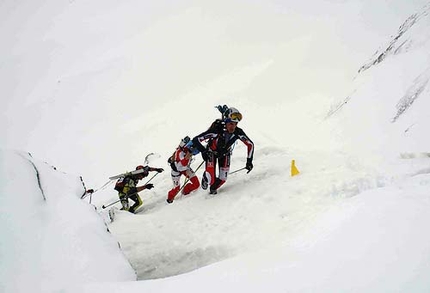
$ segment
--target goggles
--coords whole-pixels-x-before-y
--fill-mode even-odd
[[[233,122],[238,122],[242,120],[242,114],[238,112],[233,112],[235,113],[231,113],[229,117],[229,119]]]

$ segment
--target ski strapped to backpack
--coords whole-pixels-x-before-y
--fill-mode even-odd
[[[145,166],[145,168],[144,169],[140,169],[128,172],[109,177],[110,180],[118,179],[119,178],[128,176],[135,175],[142,173],[146,171],[149,171],[147,166]],[[147,165],[149,164],[149,157],[150,159],[153,155],[154,156],[158,154],[152,152],[146,155],[144,161],[144,165]]]
[[[132,172],[127,172],[117,175],[110,177],[108,178],[111,180],[117,179],[122,177],[123,178],[127,176],[136,175],[142,173],[146,172],[145,171],[145,169],[137,169],[139,170],[130,171]]]
[[[217,108],[222,115],[222,119],[226,118],[225,115],[225,114],[229,108],[227,105],[222,105],[224,106],[219,105],[214,107]]]

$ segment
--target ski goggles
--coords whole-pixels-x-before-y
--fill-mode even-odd
[[[242,120],[242,114],[237,112],[233,113],[231,113],[229,119],[227,120],[230,120],[232,122],[238,122]]]

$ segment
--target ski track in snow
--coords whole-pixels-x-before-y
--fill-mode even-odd
[[[335,203],[356,196],[365,191],[383,187],[415,175],[428,173],[428,158],[408,159],[396,159],[389,164],[340,154],[324,153],[300,153],[294,158],[301,174],[290,178],[290,163],[293,158],[285,151],[272,148],[262,148],[262,153],[256,157],[254,168],[248,175],[245,171],[232,174],[216,196],[212,196],[202,189],[186,196],[178,195],[177,199],[170,205],[165,202],[167,192],[171,185],[169,170],[163,173],[163,178],[158,180],[155,191],[151,193],[142,193],[144,204],[136,215],[117,210],[115,221],[109,225],[111,231],[118,239],[125,254],[136,271],[139,279],[148,279],[161,278],[181,274],[244,253],[255,251],[269,247],[280,247],[311,227],[320,213],[325,211]],[[233,157],[231,171],[241,167],[243,159]],[[202,170],[196,173],[201,178]]]

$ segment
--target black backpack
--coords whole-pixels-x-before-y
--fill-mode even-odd
[[[223,133],[225,130],[225,122],[221,119],[216,119],[211,125],[209,128],[209,130],[215,131],[217,133]]]

